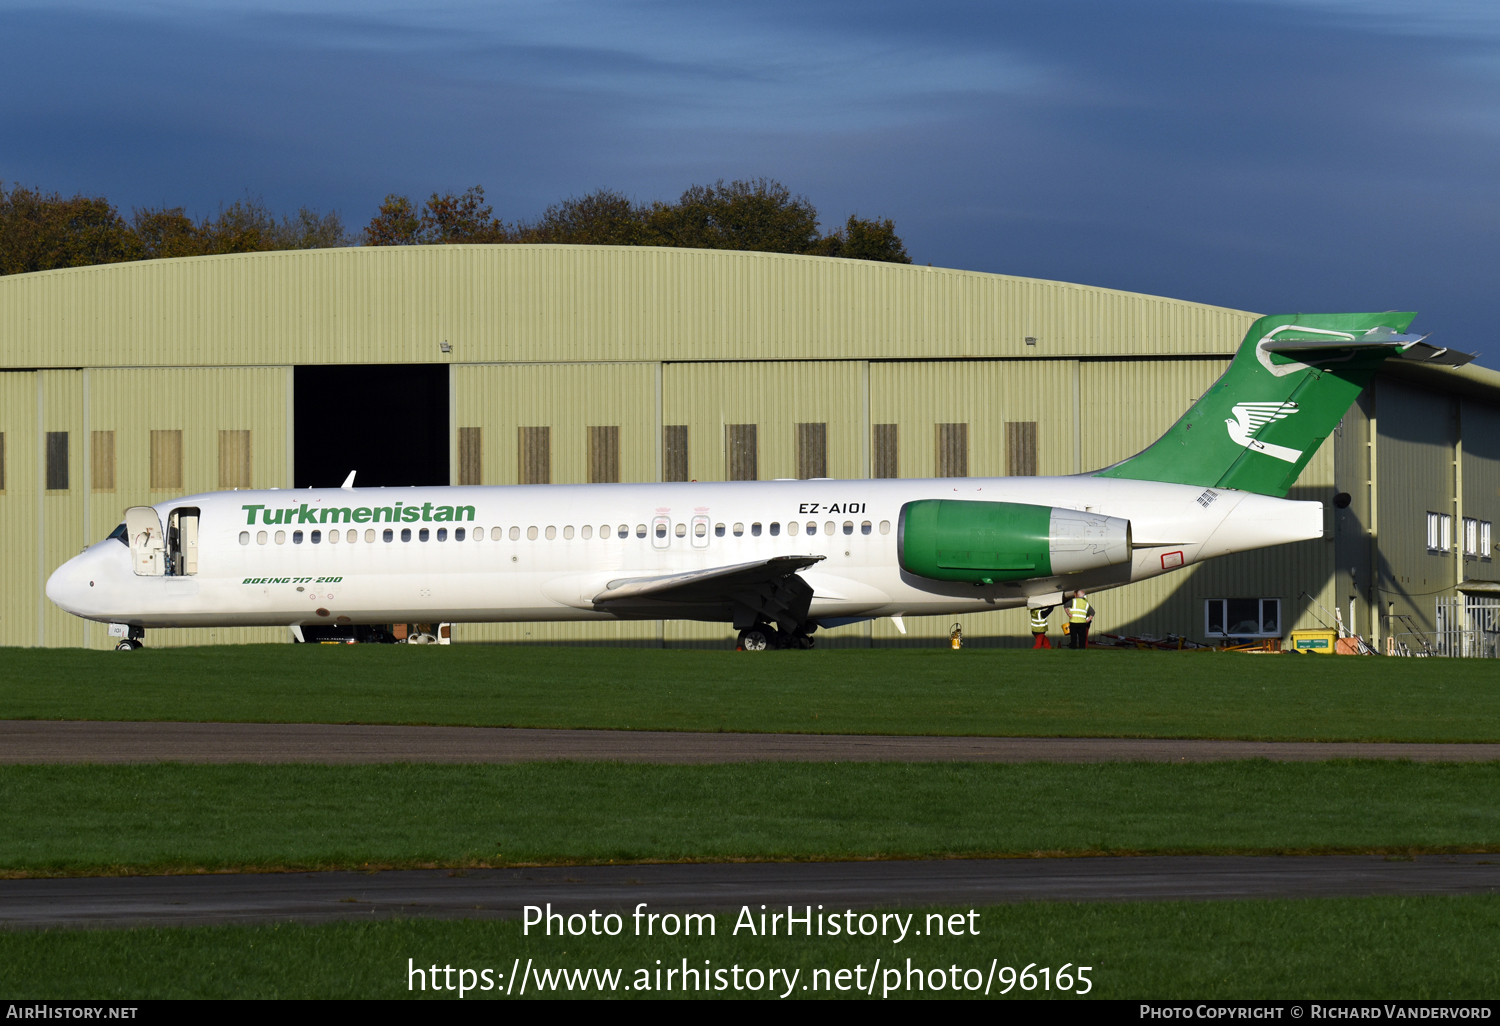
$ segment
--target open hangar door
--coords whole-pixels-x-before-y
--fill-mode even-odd
[[[337,487],[354,469],[358,487],[441,485],[449,484],[449,367],[431,364],[297,366],[294,370],[294,487]]]

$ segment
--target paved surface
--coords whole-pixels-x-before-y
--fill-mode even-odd
[[[0,926],[11,928],[335,921],[390,917],[519,918],[523,904],[551,905],[559,912],[629,911],[646,901],[649,911],[738,910],[741,905],[824,905],[824,911],[943,904],[963,907],[1033,900],[1085,901],[1500,893],[1500,856],[1420,856],[1410,861],[1387,861],[1379,856],[1275,857],[1150,857],[823,863],[657,865],[495,870],[85,878],[0,881]]]
[[[1189,762],[1263,758],[1278,761],[1315,761],[1339,758],[1400,759],[1429,762],[1500,761],[1500,744],[1342,743],[1082,738],[1021,738],[715,733],[420,726],[226,723],[50,721],[0,720],[0,763],[132,763],[170,761],[197,763],[365,763],[398,762],[504,763],[555,760],[587,760],[690,764],[760,761],[850,761],[1107,762],[1114,761]]]

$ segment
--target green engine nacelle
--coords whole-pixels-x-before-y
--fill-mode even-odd
[[[980,585],[1047,577],[1116,565],[1131,559],[1131,522],[1091,512],[1018,503],[935,499],[909,502],[902,507],[898,527],[898,561],[905,571],[924,578]]]

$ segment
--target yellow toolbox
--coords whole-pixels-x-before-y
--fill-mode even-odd
[[[1290,637],[1293,650],[1300,653],[1334,654],[1337,631],[1328,629],[1292,630]]]

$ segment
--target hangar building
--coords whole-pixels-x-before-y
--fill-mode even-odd
[[[0,645],[108,647],[105,629],[53,608],[42,589],[53,568],[118,525],[126,507],[217,488],[336,486],[352,468],[362,485],[1069,474],[1099,468],[1137,452],[1163,432],[1224,369],[1256,313],[1080,285],[950,269],[763,253],[615,247],[458,245],[275,252],[119,264],[0,277]],[[1500,516],[1500,373],[1470,366],[1454,370],[1401,363],[1380,376],[1306,469],[1290,497],[1322,500],[1328,509],[1325,539],[1236,556],[1097,596],[1096,633],[1278,636],[1341,612],[1367,638],[1436,629],[1443,601],[1500,589],[1491,526]],[[628,622],[457,626],[455,640],[721,646],[734,637],[727,624]],[[836,629],[819,639],[855,645],[935,644],[951,625],[910,619],[905,637],[887,620]],[[969,643],[1025,643],[1024,610],[960,618]],[[287,640],[284,630],[153,631],[152,645]],[[1440,311],[1417,323],[1441,329]]]

